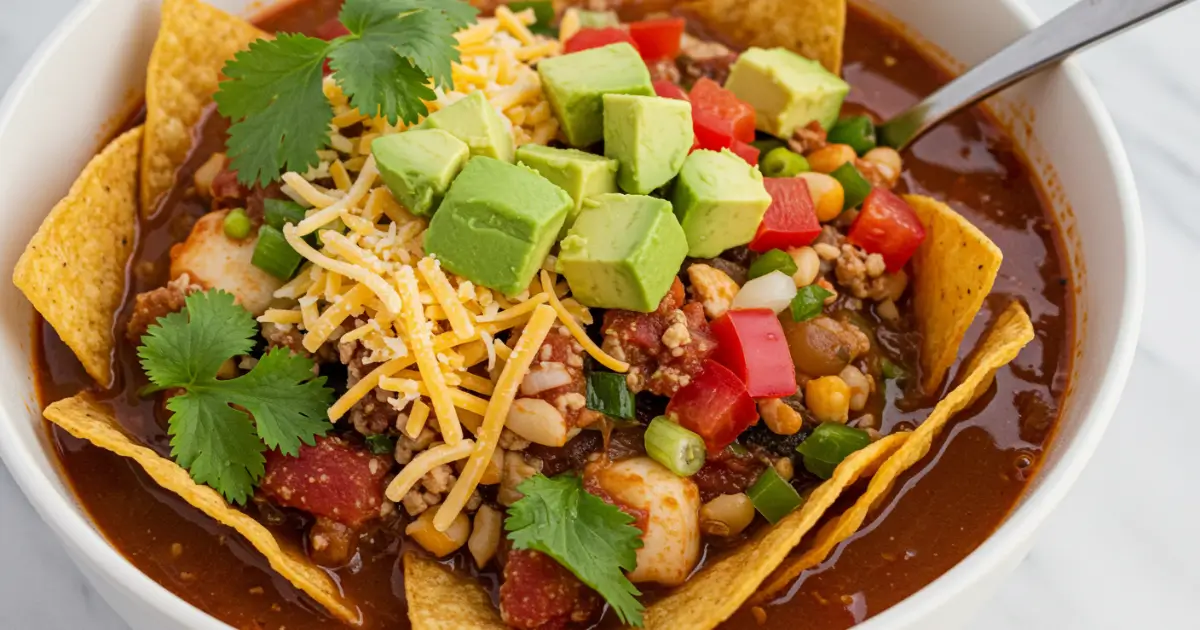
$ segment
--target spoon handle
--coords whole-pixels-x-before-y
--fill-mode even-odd
[[[1081,0],[943,87],[923,101],[881,126],[880,133],[885,144],[901,150],[942,120],[964,108],[968,107],[1080,50],[1192,0]]]

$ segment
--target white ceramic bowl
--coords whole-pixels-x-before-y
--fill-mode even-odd
[[[1069,64],[1027,82],[992,102],[993,109],[1031,158],[1066,234],[1069,261],[1078,287],[1074,371],[1058,430],[1039,475],[1006,521],[981,547],[928,587],[861,626],[872,629],[920,628],[926,630],[964,627],[969,617],[1024,556],[1040,523],[1063,497],[1095,449],[1114,410],[1130,366],[1140,322],[1144,277],[1144,251],[1141,222],[1131,171],[1109,117],[1082,72]],[[5,195],[6,230],[0,231],[0,255],[7,278],[21,251],[46,214],[111,131],[116,118],[143,89],[145,67],[158,25],[158,0],[85,0],[55,31],[24,70],[0,106],[0,185]],[[106,601],[136,629],[166,630],[179,628],[216,629],[227,627],[147,578],[108,545],[81,509],[60,474],[40,413],[30,372],[32,309],[9,281],[0,283],[0,304],[4,304],[0,353],[0,373],[9,374],[0,397],[0,455],[29,499]],[[1017,0],[879,0],[878,6],[960,63],[975,64],[1034,26],[1037,19]],[[232,12],[244,12],[261,4],[254,0],[209,0]]]

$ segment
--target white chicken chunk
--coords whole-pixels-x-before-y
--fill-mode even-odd
[[[226,291],[234,295],[238,303],[256,316],[261,315],[271,302],[274,292],[284,283],[251,263],[258,237],[235,240],[225,236],[223,224],[227,211],[220,211],[207,214],[198,220],[186,240],[173,246],[170,253],[171,263],[170,273],[173,280],[187,273],[192,283],[208,289],[214,288]]]
[[[647,513],[646,526],[642,537],[643,547],[637,550],[637,568],[626,575],[634,583],[655,582],[668,586],[682,585],[699,561],[700,543],[699,511],[701,506],[698,488],[691,480],[677,476],[647,456],[618,461],[606,467],[594,466],[588,470],[603,491],[615,502]]]

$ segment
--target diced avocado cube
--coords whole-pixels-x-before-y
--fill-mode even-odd
[[[623,191],[633,194],[647,194],[667,183],[678,173],[694,142],[690,102],[674,99],[623,94],[603,94],[604,118],[603,122],[605,155],[619,162],[618,183]]]
[[[597,155],[573,149],[561,149],[540,145],[526,144],[517,149],[516,155],[518,162],[535,170],[544,177],[567,192],[576,203],[564,225],[564,230],[570,226],[586,198],[617,191],[616,175],[619,166],[616,161]]]
[[[475,283],[512,296],[525,290],[550,251],[573,204],[568,194],[531,169],[486,157],[474,157],[469,160],[446,194],[439,211],[435,214],[425,235],[425,249],[429,254],[437,257],[446,269]]]
[[[639,53],[628,43],[620,42],[606,46],[542,60],[537,65],[544,90],[568,143],[577,148],[587,147],[603,139],[603,112],[602,95],[610,93],[646,95],[654,95],[649,72]]]
[[[490,103],[481,91],[475,91],[430,115],[421,123],[420,128],[445,130],[469,145],[471,157],[484,156],[508,162],[514,161],[515,144],[510,125]]]
[[[468,146],[453,135],[438,129],[412,129],[401,133],[380,137],[371,142],[371,149],[381,178],[397,201],[416,215],[430,216],[436,211],[446,192],[469,158]]]
[[[698,150],[687,157],[674,186],[673,197],[674,210],[687,238],[689,256],[700,258],[714,257],[728,249],[749,243],[753,238],[772,199],[765,187],[761,173],[732,152],[725,150],[720,151]]]
[[[750,48],[741,55],[733,65],[724,87],[755,108],[757,128],[780,138],[790,138],[796,130],[816,120],[827,131],[836,122],[844,100],[850,89],[848,84],[816,61],[810,60],[783,48]]]
[[[687,253],[687,239],[668,202],[657,198],[637,195],[606,194],[588,199],[561,246],[556,269],[565,276],[575,298],[585,306],[652,312],[669,290]]]

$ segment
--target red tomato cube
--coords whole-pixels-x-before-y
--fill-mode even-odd
[[[847,240],[870,253],[877,253],[884,257],[888,272],[895,272],[903,268],[926,237],[925,229],[911,206],[900,197],[885,189],[875,188],[866,199],[859,214],[848,231]]]
[[[774,249],[784,249],[809,245],[817,238],[821,231],[821,226],[816,214],[813,202],[805,180],[794,177],[788,178],[764,178],[764,184],[773,201],[765,214],[756,234],[748,246],[753,252],[761,253]]]
[[[615,27],[608,27],[604,28],[583,28],[565,42],[563,53],[567,54],[605,46],[620,42],[627,42],[637,49],[638,45],[625,30]]]
[[[758,166],[760,152],[758,148],[739,140],[735,140],[729,150],[736,154],[752,166]]]
[[[768,309],[748,309],[744,310],[732,310],[711,323],[711,329],[717,339],[718,344],[714,359],[728,368],[744,382],[748,394],[755,398],[775,398],[793,395],[797,389],[794,366],[784,332],[776,314]]]
[[[664,79],[654,80],[652,84],[656,94],[660,97],[689,101],[688,94],[684,91],[682,87],[672,81]]]
[[[668,415],[682,426],[700,435],[704,439],[708,453],[718,453],[735,440],[738,435],[758,419],[757,409],[743,382],[730,370],[710,359],[706,361],[702,371],[672,397],[666,409]]]
[[[685,20],[681,18],[667,18],[634,22],[628,25],[630,37],[636,42],[644,61],[651,62],[667,59],[674,59],[679,53],[682,35],[685,27]]]
[[[752,106],[736,97],[733,93],[707,77],[703,77],[695,83],[690,93],[690,97],[693,103],[693,118],[695,119],[697,110],[711,114],[714,120],[721,123],[723,132],[733,138],[748,143],[755,140],[755,112]]]
[[[718,151],[732,147],[735,140],[732,134],[732,130],[726,122],[717,115],[710,112],[697,109],[694,103],[692,112],[694,131],[697,148]]]
[[[263,493],[279,505],[298,509],[354,527],[379,515],[379,508],[383,501],[384,481],[393,463],[390,457],[377,456],[338,437],[318,437],[314,446],[302,445],[296,457],[286,456],[272,449],[265,454],[265,472],[261,486]]]

